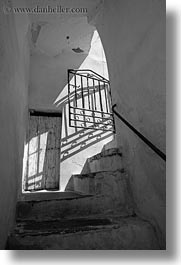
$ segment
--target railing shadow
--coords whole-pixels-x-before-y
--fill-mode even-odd
[[[113,132],[111,131],[104,130],[104,124],[100,125],[100,129],[95,129],[91,127],[86,129],[84,128],[69,127],[69,118],[68,99],[73,104],[74,104],[75,96],[73,92],[72,92],[69,99],[67,95],[61,98],[57,103],[57,108],[62,110],[62,126],[61,130],[59,137],[60,140],[59,145],[60,151],[58,156],[59,162],[55,161],[56,159],[55,154],[52,158],[52,164],[54,164],[58,167],[57,163],[61,164],[60,163],[72,157],[90,147],[107,139],[112,136],[113,136]],[[35,191],[46,189],[46,178],[45,173],[47,170],[47,163],[50,163],[48,156],[49,156],[48,149],[50,148],[51,128],[47,129],[46,126],[43,126],[30,131],[32,132],[27,136],[26,147],[26,155],[24,169],[24,191]],[[82,95],[78,94],[77,99],[81,99]],[[57,187],[50,190],[56,190],[59,188],[57,183]],[[88,92],[85,91],[84,97],[86,97]],[[77,91],[80,92],[81,88]]]
[[[110,137],[113,136],[113,132],[109,130],[104,130],[104,124],[100,125],[97,129],[92,128],[92,126],[86,128],[69,127],[69,108],[68,104],[70,103],[73,106],[75,102],[75,96],[74,92],[71,92],[68,99],[68,95],[66,95],[56,102],[57,106],[57,107],[62,109],[62,122],[61,145],[61,162],[62,162],[90,147],[95,144],[105,140]],[[81,92],[81,88],[78,88],[76,92],[77,92],[76,96],[76,100],[81,100],[82,97]],[[90,96],[92,92],[88,92],[88,89],[84,89],[84,97]]]
[[[41,122],[39,125],[38,120],[33,119],[28,126],[32,126],[27,136],[26,144],[24,150],[23,175],[23,191],[36,191],[44,189],[49,190],[59,190],[59,175],[58,171],[60,162],[60,135],[58,140],[56,140],[56,135],[59,135],[61,128],[56,129],[55,133],[54,127],[48,128],[44,125],[42,126],[44,119],[47,123],[47,117],[43,117],[46,119],[41,118]],[[56,125],[56,119],[53,124]]]

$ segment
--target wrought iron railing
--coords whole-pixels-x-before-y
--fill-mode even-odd
[[[142,134],[115,110],[116,104],[112,105],[111,98],[111,94],[110,83],[107,79],[91,70],[86,69],[78,70],[68,69],[68,94],[69,116],[69,126],[72,127],[84,129],[91,129],[107,131],[111,131],[115,132],[114,114],[126,125],[146,144],[158,155],[166,162],[166,155]]]
[[[114,113],[115,113],[117,117],[133,131],[142,141],[146,144],[158,155],[165,161],[166,161],[166,155],[158,148],[143,135],[137,130],[124,118],[115,110],[116,105],[115,103],[112,107],[113,114]]]
[[[90,129],[100,130],[107,131],[111,131],[115,132],[115,128],[114,117],[112,112],[111,95],[110,84],[108,80],[100,75],[91,70],[78,70],[68,69],[68,91],[69,113],[69,125],[70,127]]]

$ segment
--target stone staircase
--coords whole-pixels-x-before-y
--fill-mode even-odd
[[[134,211],[134,205],[129,184],[128,176],[124,170],[122,152],[120,149],[114,148],[113,149],[105,150],[99,154],[87,159],[81,174],[72,176],[69,181],[66,188],[66,192],[77,194],[77,197],[50,199],[52,200],[30,201],[18,202],[17,207],[16,227],[8,239],[7,245],[7,249],[52,249],[70,250],[117,249],[121,250],[152,249],[160,249],[155,230],[153,226],[148,222],[137,217]]]

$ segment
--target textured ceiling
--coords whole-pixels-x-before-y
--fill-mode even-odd
[[[51,56],[57,56],[63,53],[69,52],[80,53],[88,54],[90,47],[93,34],[95,28],[87,23],[87,14],[92,11],[99,7],[101,0],[36,0],[26,0],[27,7],[44,7],[44,8],[48,6],[53,7],[60,6],[66,8],[86,8],[88,13],[70,13],[66,14],[61,13],[49,14],[44,13],[28,14],[30,20],[31,26],[31,54],[35,54],[40,53]],[[21,0],[17,0],[16,5],[20,7]]]
[[[93,25],[90,25],[87,20],[87,15],[72,15],[68,14],[64,15],[49,15],[37,14],[35,15],[29,15],[30,23],[31,26],[30,31],[31,54],[30,65],[29,105],[33,107],[46,107],[48,109],[55,108],[55,101],[60,99],[65,91],[65,94],[67,91],[67,69],[86,69],[86,68],[94,70],[107,78],[107,68],[106,61],[100,38]],[[75,0],[73,1],[58,1],[64,6],[76,7],[74,6],[85,7],[94,10],[100,1],[85,1],[87,0],[81,1]],[[33,6],[38,3],[40,7],[42,1],[31,1],[27,1]],[[49,6],[51,1],[43,1],[43,7],[49,2]],[[57,4],[57,0],[53,2]]]

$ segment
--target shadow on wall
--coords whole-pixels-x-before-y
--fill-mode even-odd
[[[93,129],[91,125],[85,129],[86,128],[69,127],[69,112],[68,99],[68,95],[65,95],[62,99],[55,103],[62,109],[62,126],[61,147],[61,162],[62,162],[71,157],[75,155],[93,145],[107,139],[108,138],[112,136],[113,136],[113,132],[109,130],[104,130],[105,123],[100,124],[99,129]],[[75,99],[74,96],[74,92],[71,92],[70,97],[70,103],[74,103]],[[77,89],[78,96],[77,96],[76,100],[82,99],[81,98],[81,89]],[[88,92],[85,92],[84,95],[85,99],[88,95]],[[89,92],[89,96],[90,94],[94,92]]]
[[[52,191],[59,190],[60,182],[59,184],[60,172],[60,163],[94,145],[103,141],[113,136],[113,132],[109,130],[104,130],[106,118],[99,126],[100,129],[93,129],[92,126],[86,128],[69,127],[69,125],[68,94],[56,103],[59,109],[62,108],[62,117],[44,116],[30,116],[29,123],[29,131],[24,152],[23,173],[23,190],[28,191],[50,190]],[[71,92],[70,97],[70,102],[75,103],[75,97],[74,92]],[[79,93],[81,89],[77,89],[78,94],[76,100],[82,99],[81,93]],[[84,97],[87,97],[88,90],[85,89]],[[94,92],[89,92],[90,96]]]
[[[29,131],[27,141],[24,152],[23,171],[23,189],[26,191],[51,190],[59,190],[59,181],[60,147],[61,123],[61,117],[43,116],[30,116],[29,123]]]

